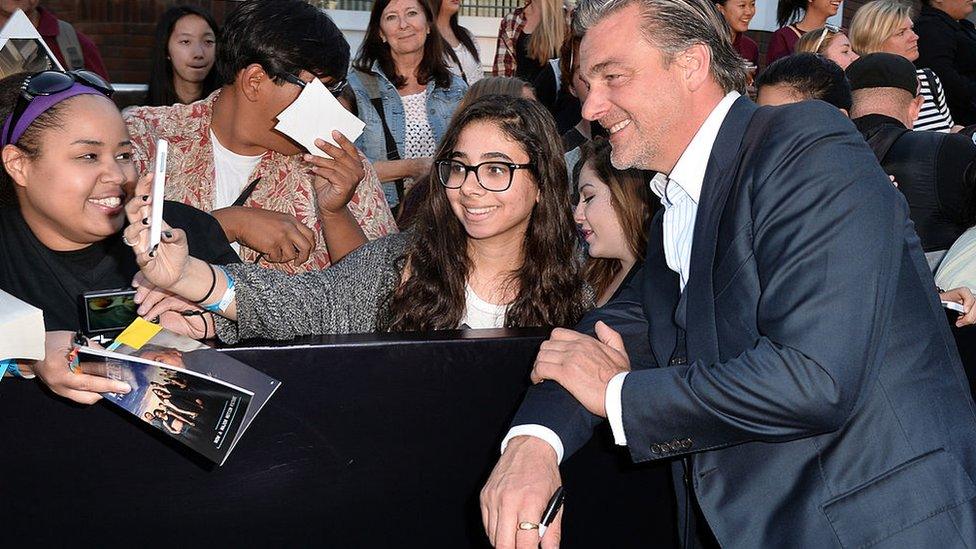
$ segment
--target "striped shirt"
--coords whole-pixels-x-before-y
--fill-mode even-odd
[[[931,131],[948,132],[955,125],[947,105],[944,92],[941,82],[934,73],[925,69],[917,69],[917,73],[920,84],[920,88],[924,101],[918,117],[915,122],[913,129],[918,131],[922,130]]]

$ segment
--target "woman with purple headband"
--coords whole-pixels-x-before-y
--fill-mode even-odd
[[[69,371],[66,355],[71,349],[72,335],[81,327],[78,299],[83,292],[127,287],[138,268],[131,251],[121,239],[125,219],[124,206],[137,178],[129,136],[118,109],[110,98],[111,88],[94,73],[47,71],[28,77],[22,74],[0,80],[0,159],[4,168],[0,172],[0,289],[42,309],[47,332],[46,359],[35,362],[20,362],[14,370],[21,377],[37,377],[57,394],[80,403],[95,403],[103,392],[129,392],[126,383]],[[238,260],[215,220],[205,213],[177,203],[165,203],[164,219],[195,234],[193,246],[216,262],[225,263]]]

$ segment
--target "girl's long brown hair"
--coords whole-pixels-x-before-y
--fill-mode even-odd
[[[628,249],[640,263],[645,259],[647,243],[647,230],[655,209],[648,183],[655,172],[636,169],[619,170],[613,167],[610,159],[611,147],[608,141],[602,137],[597,137],[581,146],[580,158],[573,170],[573,179],[579,186],[579,176],[584,166],[589,166],[599,180],[609,187],[611,205],[626,238]],[[617,259],[589,257],[584,268],[584,278],[591,286],[598,297],[602,295],[620,271],[621,263]]]
[[[474,122],[491,122],[508,138],[522,145],[535,166],[530,172],[540,191],[540,199],[533,209],[523,244],[523,264],[511,273],[511,281],[518,291],[506,314],[505,327],[575,325],[591,301],[584,289],[581,269],[575,258],[575,231],[571,213],[566,170],[558,134],[552,116],[539,103],[517,97],[488,95],[475,102],[452,119],[435,158],[448,158],[455,148],[462,131]],[[410,276],[388,298],[385,317],[378,318],[379,328],[390,331],[454,329],[459,326],[465,310],[465,289],[471,266],[465,229],[454,213],[436,174],[432,172],[426,179],[428,196],[418,212],[413,225],[414,235],[401,262]]]

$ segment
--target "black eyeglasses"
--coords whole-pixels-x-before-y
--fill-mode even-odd
[[[64,72],[55,70],[46,70],[27,77],[23,84],[14,109],[11,115],[8,131],[4,137],[4,143],[9,143],[17,124],[31,103],[36,97],[53,95],[67,90],[77,83],[93,88],[107,97],[111,97],[114,90],[103,78],[91,71],[81,70]]]
[[[333,96],[337,98],[341,96],[348,83],[347,79],[342,79],[330,86],[326,86],[326,88]],[[294,75],[289,73],[282,73],[281,76],[284,80],[301,88],[304,89],[308,83]]]
[[[439,181],[445,188],[456,189],[462,186],[469,172],[474,172],[479,185],[486,190],[493,192],[502,192],[508,190],[512,183],[515,170],[522,169],[535,168],[535,164],[531,163],[520,164],[496,161],[488,161],[473,165],[468,165],[456,160],[437,160],[434,164]]]

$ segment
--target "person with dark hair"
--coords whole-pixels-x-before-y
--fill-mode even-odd
[[[147,254],[148,231],[133,225],[125,233],[134,246],[147,286],[136,298],[154,314],[157,300],[167,292],[198,297],[214,286],[204,303],[219,303],[218,337],[227,342],[256,337],[290,339],[303,334],[422,331],[443,329],[573,325],[592,304],[592,293],[583,281],[578,263],[574,260],[576,241],[561,150],[551,117],[539,103],[518,97],[493,95],[484,97],[453,118],[441,144],[429,179],[428,198],[421,205],[413,230],[371,242],[327,270],[293,276],[247,264],[218,269],[201,260],[187,256],[186,237],[178,230],[163,241],[154,257]],[[148,209],[141,202],[131,202],[128,211],[133,220]]]
[[[219,28],[211,15],[202,9],[192,6],[175,6],[163,12],[156,26],[154,47],[146,102],[146,106],[164,106],[176,103],[188,104],[208,96],[217,88],[217,75],[214,69],[216,44],[219,37]]]
[[[360,117],[366,125],[356,143],[375,166],[389,205],[393,207],[399,204],[408,189],[429,170],[431,158],[467,86],[461,78],[450,72],[444,58],[443,43],[427,0],[379,0],[374,2],[363,41],[349,77],[349,83],[355,92]]]
[[[29,77],[21,73],[0,80],[0,156],[3,166],[0,177],[0,289],[42,310],[47,334],[47,355],[43,361],[20,365],[20,372],[36,374],[54,393],[80,403],[93,403],[102,397],[98,393],[128,391],[126,384],[68,370],[67,358],[74,333],[84,326],[78,303],[84,292],[128,287],[138,268],[121,232],[125,221],[123,206],[135,183],[137,171],[133,161],[133,148],[118,109],[110,99],[111,88],[94,73],[45,71]],[[166,202],[162,214],[167,223],[192,235],[194,253],[220,264],[239,261],[213,217],[177,202]],[[202,331],[205,319],[195,314],[189,324]],[[165,327],[175,314],[167,312],[159,320]],[[142,178],[148,190],[152,175]]]
[[[323,269],[363,243],[397,230],[373,169],[345,137],[337,134],[332,136],[340,146],[332,146],[321,139],[318,146],[333,158],[317,157],[274,129],[277,115],[294,101],[310,79],[317,78],[336,96],[342,95],[349,58],[349,47],[340,30],[324,12],[302,0],[246,0],[228,16],[217,47],[216,66],[221,87],[207,97],[191,104],[127,109],[126,120],[136,151],[136,166],[150,171],[158,138],[170,141],[165,197],[211,212],[246,262],[261,262],[291,273]],[[348,180],[360,182],[350,203],[335,203],[331,185]]]
[[[108,74],[96,44],[86,35],[67,22],[57,17],[54,13],[40,5],[40,0],[0,0],[0,28],[5,24],[17,9],[22,10],[65,70],[91,70],[108,81]]]
[[[458,15],[461,5],[461,0],[424,0],[430,2],[438,31],[445,42],[449,71],[463,78],[468,86],[473,85],[485,76],[481,63],[481,52],[474,35],[467,29],[459,24]]]
[[[822,100],[838,108],[846,115],[851,111],[851,89],[844,72],[835,62],[814,53],[798,53],[778,60],[764,70],[756,80],[758,92],[757,101],[758,105],[784,105],[812,99]]]
[[[859,55],[881,52],[897,54],[914,63],[920,58],[919,37],[913,30],[912,5],[902,0],[873,0],[859,7],[852,20],[850,26],[851,45]],[[923,107],[912,129],[948,132],[962,129],[956,126],[947,103],[946,96],[941,81],[931,68],[917,68],[916,72],[921,86],[921,94],[924,99]]]
[[[577,182],[574,217],[586,243],[589,257],[584,269],[584,279],[593,288],[598,306],[602,306],[613,299],[621,287],[635,275],[645,258],[647,242],[647,230],[655,209],[648,183],[655,174],[638,169],[616,170],[610,160],[611,146],[605,138],[598,137],[581,146],[580,158],[574,169],[573,180]]]
[[[915,63],[917,67],[931,69],[941,81],[952,117],[956,123],[965,126],[976,124],[976,27],[967,17],[973,10],[973,3],[969,0],[922,0],[922,5],[915,23],[914,31],[918,36],[918,57]]]
[[[717,0],[715,5],[727,23],[731,32],[733,46],[743,59],[752,64],[753,68],[758,67],[759,61],[759,52],[758,45],[751,39],[745,35],[748,30],[751,21],[756,13],[756,0]]]
[[[837,14],[842,0],[778,0],[777,9],[777,22],[781,28],[774,32],[767,47],[766,60],[767,65],[794,52],[797,41],[807,32],[816,29],[825,27],[827,19]]]
[[[576,7],[576,30],[583,33],[581,69],[591,87],[582,114],[609,129],[613,166],[658,171],[663,209],[651,222],[642,276],[623,286],[617,299],[585,316],[578,330],[555,329],[539,349],[526,395],[502,443],[500,458],[481,492],[482,521],[491,543],[497,547],[558,547],[562,530],[559,514],[540,537],[546,504],[562,483],[559,464],[589,441],[598,425],[607,421],[615,444],[625,447],[633,462],[669,462],[673,472],[679,533],[683,547],[976,547],[976,407],[905,203],[852,123],[835,108],[817,100],[764,108],[739,95],[746,74],[712,0],[582,0]],[[638,356],[613,324],[625,315],[646,320],[649,352]]]
[[[923,100],[914,67],[911,62],[899,55],[880,52],[867,55],[851,65],[847,72],[853,92],[852,120],[868,141],[886,172],[894,176],[908,203],[910,217],[914,224],[931,271],[935,271],[948,250],[959,236],[976,223],[976,145],[966,136],[926,131],[910,131],[922,107]]]
[[[795,53],[811,53],[820,55],[838,65],[842,70],[859,57],[858,53],[853,50],[851,42],[845,33],[840,29],[830,26],[825,26],[824,28],[811,31],[804,34],[796,44]]]

